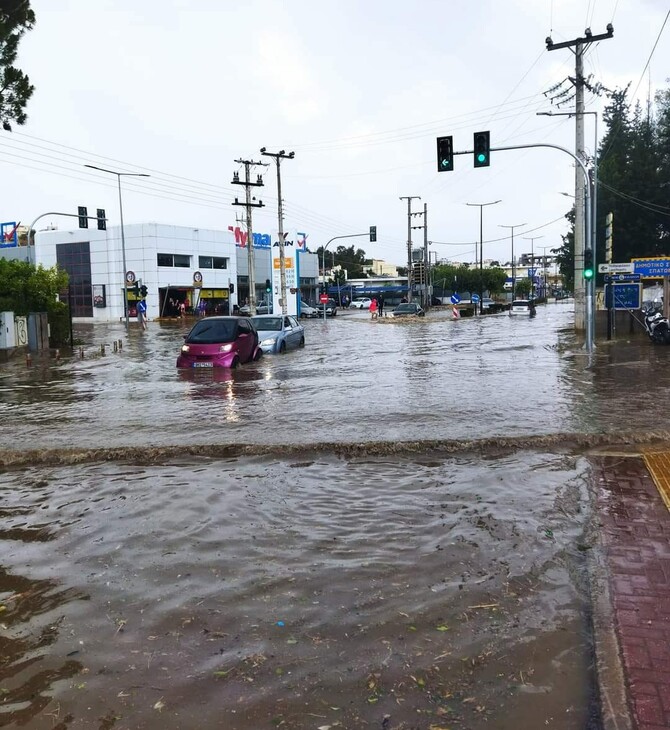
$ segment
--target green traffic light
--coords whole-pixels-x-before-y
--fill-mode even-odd
[[[592,279],[594,275],[594,270],[592,269],[585,269],[583,273],[584,278],[588,280],[588,279]]]
[[[486,155],[483,153],[479,153],[477,156],[477,158],[478,162],[482,163],[486,161]]]
[[[441,162],[441,167],[445,168],[449,167],[449,160],[447,159],[442,159]]]

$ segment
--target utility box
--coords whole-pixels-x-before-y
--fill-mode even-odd
[[[4,312],[0,312],[0,349],[8,349],[16,347],[15,333],[14,314],[15,313],[6,311]]]
[[[27,316],[15,316],[15,341],[16,347],[26,347],[28,344],[28,331]]]
[[[29,313],[28,318],[28,346],[31,351],[37,351],[45,349],[49,349],[49,338],[48,315],[46,312],[38,312],[36,313]]]

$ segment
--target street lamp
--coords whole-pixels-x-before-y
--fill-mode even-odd
[[[98,167],[93,165],[85,164],[84,166],[88,168],[100,171],[117,176],[119,198],[120,218],[122,249],[123,283],[124,293],[124,302],[125,322],[126,332],[128,332],[129,326],[128,303],[128,294],[126,273],[126,264],[125,239],[122,204],[121,183],[121,176],[150,177],[148,174],[142,173],[121,172]]]
[[[480,254],[479,258],[480,278],[480,290],[479,294],[480,298],[480,312],[483,312],[483,237],[483,207],[499,203],[502,200],[496,200],[488,203],[480,204],[466,203],[467,206],[476,207],[480,207]]]
[[[511,244],[512,266],[512,302],[514,302],[516,286],[516,273],[515,269],[514,246],[514,229],[518,227],[526,226],[526,222],[522,224],[508,225],[500,225],[498,226],[511,229]]]

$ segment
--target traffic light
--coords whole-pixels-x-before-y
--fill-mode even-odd
[[[104,209],[97,209],[97,226],[98,230],[106,230],[106,217]]]
[[[370,242],[376,242],[377,238],[377,231],[376,226],[370,226],[369,231],[369,238]]]
[[[141,297],[144,299],[147,296],[148,290],[147,286],[143,284],[140,288]]]
[[[490,166],[490,132],[488,131],[474,133],[474,168]]]
[[[437,138],[437,167],[438,171],[452,171],[454,168],[453,161],[453,140],[452,136],[446,136]]]
[[[78,209],[79,223],[79,228],[88,228],[88,217],[87,208],[79,205]]]
[[[232,282],[229,286],[229,293],[231,294],[235,293],[235,286]]]
[[[266,293],[271,293],[272,289],[272,287],[270,279],[266,279],[265,285],[265,289]]]
[[[591,280],[594,276],[594,262],[593,249],[584,249],[584,260],[583,277],[587,280]]]

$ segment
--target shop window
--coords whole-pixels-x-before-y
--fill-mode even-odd
[[[157,262],[159,267],[173,267],[190,268],[191,264],[191,255],[157,253]]]
[[[213,269],[227,269],[227,258],[223,257],[213,257]]]
[[[210,256],[199,256],[199,269],[209,269],[213,268],[213,258]]]

